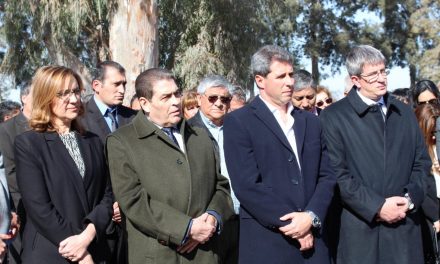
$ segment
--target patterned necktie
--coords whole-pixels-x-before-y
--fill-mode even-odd
[[[114,132],[118,127],[118,125],[115,114],[116,114],[116,109],[113,110],[109,108],[108,110],[107,108],[106,115],[109,119],[110,117],[111,123],[111,132]]]
[[[178,148],[179,146],[178,142],[173,133],[174,129],[173,127],[163,127],[162,130],[175,144]]]
[[[386,116],[382,108],[383,104],[384,103],[380,102],[378,103],[377,104],[377,105],[382,116],[384,123],[386,119]]]

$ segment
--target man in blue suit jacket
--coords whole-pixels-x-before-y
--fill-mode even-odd
[[[294,80],[292,58],[288,52],[278,46],[265,46],[253,55],[251,66],[255,82],[260,90],[260,96],[256,97],[250,104],[229,114],[224,120],[224,147],[227,166],[235,192],[241,204],[240,211],[240,230],[239,263],[329,263],[329,254],[326,246],[321,238],[322,226],[332,197],[336,179],[330,166],[326,148],[321,141],[321,129],[319,121],[313,114],[293,107],[291,101]]]

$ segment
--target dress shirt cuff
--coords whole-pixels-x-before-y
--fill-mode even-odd
[[[185,235],[181,243],[182,246],[184,244],[188,241],[190,233],[191,227],[192,227],[193,219],[191,219],[188,224],[185,234]]]
[[[221,228],[223,225],[222,220],[220,214],[219,215],[216,211],[212,210],[207,210],[207,213],[215,217],[217,221],[216,233],[219,235],[220,234],[222,230]]]

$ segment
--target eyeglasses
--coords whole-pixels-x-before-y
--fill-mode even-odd
[[[366,74],[360,74],[359,76],[365,80],[366,82],[370,83],[370,84],[375,82],[378,80],[379,76],[380,75],[385,78],[389,75],[390,71],[389,69],[383,69],[375,72],[373,72]]]
[[[324,101],[326,104],[331,104],[333,100],[331,99],[333,98],[328,98],[323,101],[319,101],[316,103],[317,107],[322,107],[324,105]]]
[[[217,102],[218,99],[220,99],[221,103],[226,104],[231,103],[229,102],[233,99],[232,98],[231,96],[227,96],[211,95],[207,96],[209,95],[204,94],[204,96],[206,96],[209,102],[213,104]]]
[[[420,101],[419,100],[418,105],[429,104],[437,104],[439,103],[438,99],[434,98],[435,99],[431,99],[427,101]]]
[[[297,101],[301,101],[305,98],[309,100],[312,100],[315,96],[315,94],[312,95],[300,96],[299,97],[295,96],[293,96],[293,100],[294,99]]]
[[[72,94],[76,96],[74,97],[79,97],[81,94],[81,89],[78,87],[71,90],[67,90],[60,92],[57,93],[56,96],[61,99],[64,100],[65,100],[71,96]]]

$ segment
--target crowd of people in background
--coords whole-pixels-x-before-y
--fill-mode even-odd
[[[21,104],[11,101],[0,101],[0,263],[245,263],[440,263],[436,234],[440,231],[440,154],[440,90],[432,80],[420,80],[412,87],[388,91],[386,59],[380,51],[369,45],[354,46],[346,55],[347,79],[343,98],[337,101],[328,88],[314,82],[311,73],[303,69],[295,69],[292,56],[280,46],[267,45],[255,52],[251,59],[252,79],[259,93],[251,98],[247,90],[219,75],[208,75],[201,79],[197,87],[182,91],[171,71],[155,68],[141,72],[135,82],[136,93],[127,107],[123,105],[126,83],[125,68],[116,61],[100,62],[93,71],[93,95],[86,100],[82,98],[85,84],[76,72],[64,66],[44,66],[37,70],[33,78],[20,92]]]

